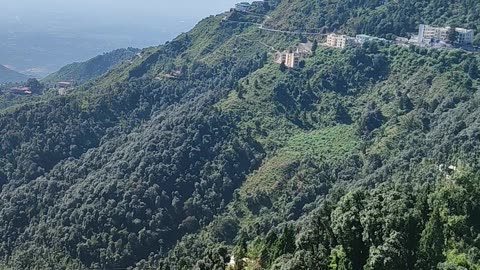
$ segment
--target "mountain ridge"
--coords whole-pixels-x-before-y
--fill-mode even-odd
[[[140,51],[139,49],[132,48],[118,49],[95,57],[84,62],[73,63],[63,67],[56,72],[49,75],[41,81],[48,83],[55,83],[61,81],[69,81],[81,84],[85,82],[96,78],[104,74],[119,65],[123,62],[132,60]]]
[[[25,75],[10,69],[5,66],[0,64],[0,84],[5,83],[13,83],[25,81],[29,78]]]

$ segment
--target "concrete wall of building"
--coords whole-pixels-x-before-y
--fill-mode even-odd
[[[451,28],[449,27],[433,27],[428,25],[420,24],[419,26],[418,43],[428,43],[432,40],[436,40],[445,42],[449,42],[448,38],[448,34]],[[472,44],[474,37],[474,31],[470,29],[454,28],[458,35],[458,42],[461,44]]]
[[[344,35],[331,34],[327,36],[327,39],[326,46],[337,48],[346,48],[351,43],[349,37]]]

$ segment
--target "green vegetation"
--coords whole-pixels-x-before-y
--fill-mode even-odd
[[[36,79],[30,78],[21,83],[8,83],[0,86],[0,111],[7,109],[10,107],[21,106],[21,104],[25,104],[34,101],[34,100],[47,99],[52,95],[49,92],[48,94],[44,93],[45,86]],[[26,87],[30,88],[31,94],[20,93],[10,90],[15,87]]]
[[[444,51],[367,42],[362,47],[339,50],[317,46],[314,54],[306,58],[303,69],[282,69],[273,62],[273,51],[292,48],[306,37],[263,31],[251,25],[225,22],[222,16],[213,16],[203,20],[191,31],[162,46],[143,50],[142,55],[81,86],[69,96],[46,96],[0,111],[0,269],[72,269],[95,268],[178,269],[225,269],[232,259],[231,269],[480,269],[480,166],[480,109],[478,55],[458,50]],[[274,20],[290,4],[290,23],[315,20],[315,9],[298,8],[300,1],[271,2],[265,10]],[[344,11],[369,11],[377,2],[359,1],[344,7]],[[452,19],[474,20],[454,4]],[[389,1],[388,6],[410,7],[410,1]],[[419,1],[418,16],[427,14]],[[318,5],[313,1],[301,1],[306,7]],[[349,20],[339,22],[344,29],[349,28]],[[423,20],[436,20],[431,15]]]
[[[422,23],[434,25],[464,27],[472,29],[480,29],[478,18],[480,7],[476,1],[464,0],[451,2],[442,0],[400,0],[396,1],[372,0],[340,0],[336,1],[324,0],[314,1],[293,0],[289,1],[282,1],[278,7],[271,16],[271,20],[267,20],[267,25],[273,26],[277,28],[295,30],[318,30],[327,32],[338,31],[350,34],[368,34],[381,37],[391,38],[395,35],[406,37],[410,33],[418,32],[418,25]],[[476,32],[476,44],[480,43],[480,33]]]

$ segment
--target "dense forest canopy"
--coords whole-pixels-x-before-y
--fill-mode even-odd
[[[271,15],[272,19],[266,23],[285,29],[319,29],[327,32],[332,31],[344,32],[348,34],[367,34],[386,37],[400,36],[407,37],[413,33],[418,32],[418,25],[422,23],[440,26],[448,26],[461,27],[480,30],[480,24],[478,20],[480,13],[480,7],[475,0],[350,0],[320,0],[314,1],[293,0],[289,1],[281,1],[280,6]],[[480,45],[480,33],[476,30],[476,43]]]
[[[19,103],[0,111],[0,269],[283,269],[478,269],[480,265],[480,163],[479,54],[460,50],[439,50],[372,42],[346,49],[334,49],[316,45],[312,54],[302,60],[302,68],[290,69],[274,63],[273,50],[289,50],[313,37],[265,31],[252,24],[224,20],[225,14],[204,19],[192,30],[161,46],[142,50],[137,57],[78,87],[74,93],[64,96],[49,96]],[[369,26],[376,25],[379,35],[409,33],[417,22],[450,23],[474,27],[480,23],[475,13],[479,6],[475,1],[266,1],[256,12],[268,14],[268,23],[284,29],[300,26],[372,33]],[[252,20],[251,15],[234,14],[238,20]],[[397,22],[390,30],[382,22]]]

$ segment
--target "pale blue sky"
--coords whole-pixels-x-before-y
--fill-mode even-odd
[[[202,18],[228,10],[242,0],[0,0],[0,64],[6,65],[24,73],[42,76],[54,71],[64,65],[76,61],[83,61],[102,53],[118,48],[129,47],[142,48],[161,44],[190,29]]]
[[[234,5],[235,0],[0,0],[0,18],[8,19],[10,22],[14,21],[25,22],[35,22],[36,26],[41,26],[42,21],[48,21],[51,16],[68,16],[75,20],[79,20],[83,23],[119,23],[123,24],[126,22],[139,25],[146,23],[153,23],[156,21],[162,21],[174,19],[179,19],[189,21],[196,21],[206,16],[219,13],[228,9]]]

